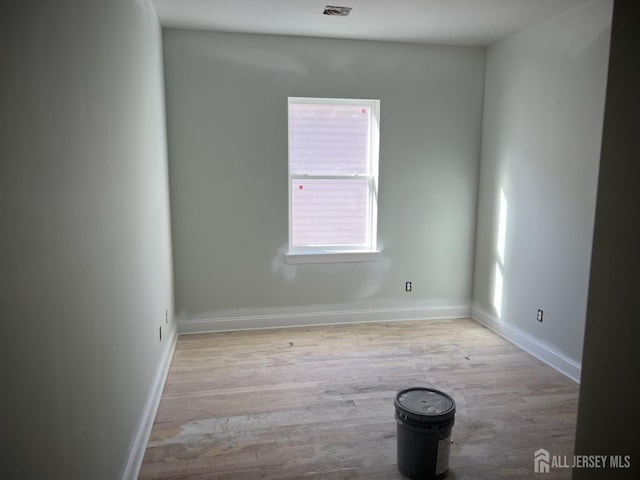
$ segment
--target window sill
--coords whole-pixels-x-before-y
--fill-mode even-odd
[[[297,253],[289,253],[285,254],[285,260],[287,264],[309,264],[332,263],[367,262],[376,261],[381,255],[381,251],[370,250],[372,251],[332,251]]]

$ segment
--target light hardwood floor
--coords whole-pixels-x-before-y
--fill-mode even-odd
[[[144,479],[402,479],[396,468],[396,430],[393,401],[396,391],[413,386],[430,386],[451,394],[457,403],[456,422],[453,428],[449,479],[462,480],[540,478],[571,478],[569,469],[552,470],[548,475],[533,474],[533,453],[543,447],[555,455],[573,455],[578,385],[470,319],[452,320],[361,324],[183,336],[179,338],[139,478]]]

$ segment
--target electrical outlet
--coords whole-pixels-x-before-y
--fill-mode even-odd
[[[538,322],[542,322],[543,320],[543,310],[539,309],[537,311],[537,318]]]
[[[411,292],[412,290],[412,283],[411,281],[407,281],[405,284],[405,291],[407,292]]]

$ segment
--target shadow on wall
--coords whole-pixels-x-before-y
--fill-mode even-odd
[[[391,259],[383,254],[376,260],[376,271],[381,273],[379,274],[366,276],[364,281],[359,285],[359,289],[356,293],[356,299],[361,300],[373,297],[380,292],[384,285],[386,274],[391,270]],[[305,265],[287,264],[285,260],[285,256],[288,252],[288,244],[283,244],[277,251],[271,261],[271,269],[273,273],[279,275],[288,283],[293,283],[297,278],[301,268],[305,268]],[[378,249],[383,252],[384,246],[378,241]],[[316,264],[313,268],[323,268],[321,264]]]

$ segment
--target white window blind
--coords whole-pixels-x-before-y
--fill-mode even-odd
[[[379,100],[320,99],[312,98],[289,98],[289,195],[290,217],[289,228],[290,252],[323,253],[329,251],[370,251],[376,248],[376,235],[379,114]]]
[[[321,175],[346,175],[361,174],[365,175],[369,173],[369,160],[370,110],[368,106],[307,104],[290,104],[289,114],[290,160],[290,169],[292,174]]]

